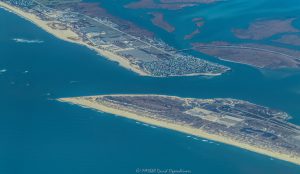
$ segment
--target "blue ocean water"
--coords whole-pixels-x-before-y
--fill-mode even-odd
[[[152,128],[121,117],[102,113],[54,101],[53,98],[86,95],[125,93],[146,93],[175,95],[183,97],[208,98],[217,97],[229,97],[246,100],[256,103],[285,111],[294,116],[293,122],[300,125],[300,73],[289,70],[283,70],[279,72],[262,71],[243,65],[219,61],[209,57],[204,58],[229,65],[233,70],[225,75],[215,78],[193,77],[169,78],[165,79],[145,77],[141,77],[120,67],[115,63],[109,61],[86,48],[59,40],[45,32],[29,22],[15,15],[0,9],[0,70],[8,70],[0,74],[0,174],[11,174],[70,173],[74,174],[93,173],[115,174],[126,173],[136,173],[136,168],[184,169],[196,174],[217,174],[221,173],[236,174],[279,174],[283,173],[296,174],[300,173],[300,167],[290,163],[278,160],[237,148],[214,142],[204,142],[199,139],[189,138],[184,134],[160,128]],[[150,28],[170,44],[179,47],[184,47],[188,43],[181,43],[179,38],[174,39],[173,35],[166,35],[158,29],[143,21]],[[45,41],[42,43],[16,43],[13,38],[34,39]],[[128,12],[126,17],[130,18],[132,14]],[[189,52],[195,55],[204,56],[198,53]]]

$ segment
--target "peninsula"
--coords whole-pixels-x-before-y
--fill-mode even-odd
[[[193,43],[193,48],[198,51],[217,58],[223,60],[244,64],[252,66],[259,68],[270,69],[274,69],[289,68],[298,69],[300,66],[300,51],[294,49],[286,48],[264,44],[247,43],[239,44],[235,44],[227,42],[221,41],[216,41],[209,43]]]
[[[132,23],[113,16],[107,12],[96,3],[81,3],[80,0],[57,1],[41,0],[0,0],[0,7],[8,10],[32,22],[46,31],[63,40],[83,45],[94,50],[103,56],[113,61],[118,62],[121,66],[131,70],[141,75],[156,77],[183,76],[192,76],[199,75],[216,76],[226,72],[230,68],[216,64],[188,55],[177,52],[175,48],[171,47],[162,41],[154,37],[151,32],[141,28]]]
[[[117,115],[142,122],[182,132],[196,136],[228,144],[272,157],[294,163],[300,165],[300,127],[287,121],[292,118],[286,113],[265,107],[257,105],[244,101],[227,98],[206,99],[182,98],[173,96],[155,95],[101,95],[99,96],[94,96],[67,98],[60,98],[58,101],[74,104],[108,113]]]

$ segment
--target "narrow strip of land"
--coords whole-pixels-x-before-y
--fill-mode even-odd
[[[240,100],[231,99],[227,98],[223,99],[206,99],[182,98],[173,96],[157,95],[101,95],[99,96],[94,96],[67,98],[58,99],[58,101],[79,105],[86,108],[89,108],[121,116],[149,124],[182,132],[204,138],[224,143],[290,162],[300,165],[300,127],[289,122],[290,116],[286,113]]]

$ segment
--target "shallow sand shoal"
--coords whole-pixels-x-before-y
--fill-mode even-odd
[[[92,102],[80,97],[75,98],[62,98],[57,100],[63,102],[67,102],[67,103],[79,105],[83,107],[93,109],[104,112],[117,115],[138,121],[168,129],[174,130],[188,134],[200,137],[227,144],[258,153],[289,162],[300,165],[300,157],[293,157],[286,154],[281,153],[268,150],[269,149],[264,149],[253,146],[243,143],[235,141],[234,140],[217,135],[210,134],[200,130],[191,127],[178,124],[172,123],[166,121],[162,121],[147,117],[143,117],[143,112],[139,115],[133,113],[112,108],[106,106],[98,103]]]

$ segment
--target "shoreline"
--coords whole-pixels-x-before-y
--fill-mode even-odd
[[[81,40],[81,38],[76,33],[69,29],[65,30],[54,29],[48,26],[48,22],[42,20],[34,14],[22,11],[22,10],[16,7],[14,7],[6,3],[0,1],[0,8],[1,8],[11,13],[13,13],[26,20],[32,23],[43,30],[57,38],[62,40],[65,41],[84,46],[94,51],[101,56],[111,61],[118,63],[118,65],[128,70],[130,70],[136,73],[141,76],[144,76],[160,78],[165,78],[167,77],[157,76],[151,75],[151,74],[142,70],[134,65],[133,65],[127,60],[118,55],[114,54],[111,52],[91,46]],[[166,76],[169,77],[179,77],[200,76],[209,76],[214,77],[222,75],[224,73],[215,73],[217,74],[209,73],[193,73],[189,74],[180,75],[176,75]],[[56,21],[52,21],[50,22],[54,22]]]
[[[169,122],[141,116],[134,113],[131,113],[123,110],[119,110],[102,105],[98,103],[91,102],[83,99],[79,97],[75,98],[62,98],[56,99],[57,101],[81,106],[81,107],[116,115],[129,119],[164,128],[195,136],[226,144],[243,149],[254,152],[274,158],[293,163],[294,164],[300,165],[300,158],[294,157],[294,158],[286,154],[284,154],[256,147],[243,143],[239,142],[217,135],[210,134],[200,130],[187,126]],[[126,95],[128,94],[123,94]]]
[[[57,30],[50,28],[47,24],[49,23],[40,19],[40,18],[33,14],[26,12],[23,11],[18,8],[10,6],[10,5],[0,1],[0,8],[2,8],[7,11],[11,13],[13,13],[26,20],[32,23],[43,30],[57,38],[62,40],[65,41],[84,46],[94,51],[102,56],[107,59],[111,61],[117,62],[119,65],[138,74],[142,76],[151,76],[151,75],[131,65],[130,62],[117,55],[111,53],[111,52],[107,51],[97,48],[91,46],[81,40],[76,33],[69,29],[65,30]],[[76,38],[79,40],[73,40],[69,38]],[[56,21],[51,21],[54,22]]]

